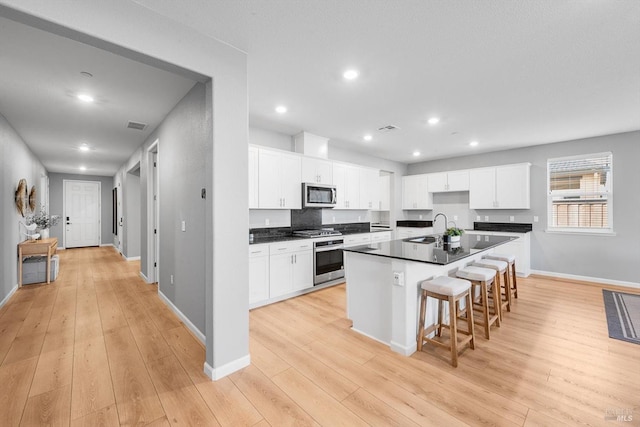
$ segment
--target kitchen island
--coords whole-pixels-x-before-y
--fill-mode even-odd
[[[454,275],[455,271],[491,253],[502,244],[512,241],[516,237],[495,235],[470,235],[464,234],[459,243],[443,244],[437,241],[439,236],[424,236],[348,248],[344,248],[347,298],[347,317],[353,321],[353,330],[384,343],[396,352],[408,356],[417,350],[417,340],[418,312],[421,282],[439,275]],[[427,309],[427,324],[435,322],[436,301],[429,298]]]

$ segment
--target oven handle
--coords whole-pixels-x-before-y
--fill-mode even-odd
[[[317,247],[315,248],[315,252],[323,252],[335,250],[344,248],[344,245],[342,244],[338,244],[340,245],[325,246],[321,247]]]

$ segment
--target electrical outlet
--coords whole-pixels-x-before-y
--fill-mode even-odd
[[[269,226],[270,224],[270,220],[267,218],[265,218],[265,226]]]
[[[422,220],[423,219],[423,215],[419,215],[419,219]]]
[[[538,216],[534,216],[533,219],[533,221],[537,223],[539,221],[539,217]]]
[[[173,285],[174,283],[174,276],[172,275],[170,275],[170,284]]]
[[[404,286],[404,273],[402,272],[393,272],[393,284],[397,286]]]
[[[458,216],[456,215],[454,215],[453,218],[454,221],[457,221],[458,220]]]
[[[186,231],[186,221],[182,221],[181,224],[181,231],[184,232]]]
[[[361,216],[358,216],[358,222],[361,221]]]
[[[336,220],[335,216],[332,216],[332,222],[335,223],[336,221]]]
[[[481,217],[480,216],[476,216],[476,221],[481,221]]]
[[[510,222],[514,222],[515,221],[515,217],[513,216],[508,217],[510,218]]]
[[[485,222],[488,222],[489,220],[489,216],[485,216],[484,219]]]

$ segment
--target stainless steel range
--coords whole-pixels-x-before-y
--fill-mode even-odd
[[[343,238],[335,238],[322,241],[314,242],[314,285],[318,285],[339,279],[345,276],[344,270],[343,251]],[[332,229],[317,229],[313,230],[307,230],[297,231],[292,234],[297,236],[313,238],[326,237],[341,236],[341,233]]]

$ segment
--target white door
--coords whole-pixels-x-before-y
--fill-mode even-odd
[[[101,231],[100,227],[101,217],[101,208],[100,204],[101,188],[100,182],[78,181],[64,180],[64,199],[65,233],[64,240],[66,248],[70,248],[92,246],[99,246],[101,239]]]
[[[152,185],[153,191],[153,228],[154,232],[153,237],[153,248],[154,254],[153,271],[154,283],[159,283],[159,277],[159,224],[158,193],[159,195],[158,186],[158,152],[153,152],[153,181]]]

